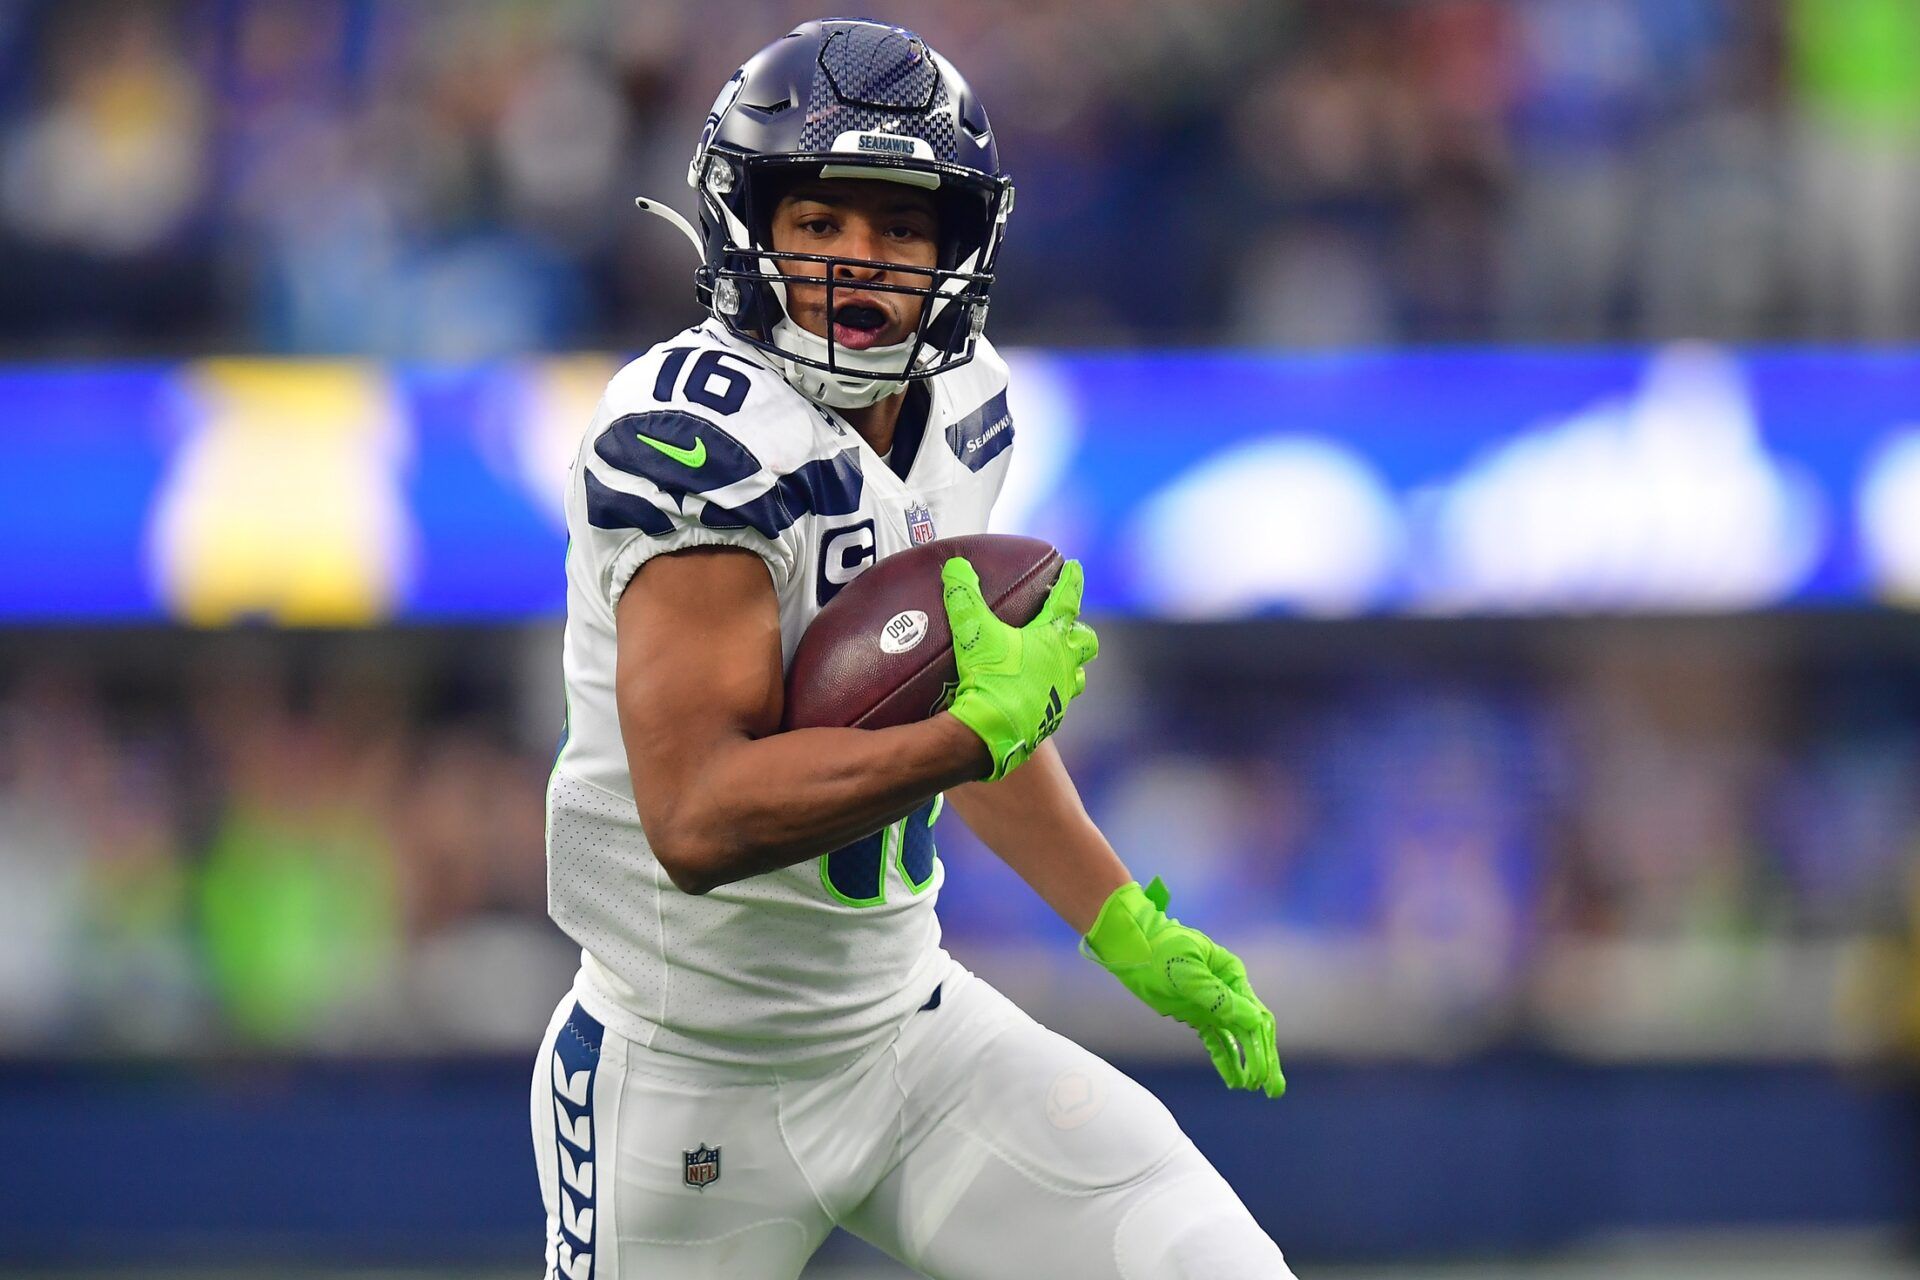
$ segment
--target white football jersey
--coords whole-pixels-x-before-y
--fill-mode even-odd
[[[934,907],[943,874],[930,830],[939,802],[843,850],[694,896],[678,891],[653,855],[639,821],[617,715],[615,606],[634,573],[653,555],[705,545],[739,546],[763,558],[778,596],[785,662],[813,617],[838,591],[881,557],[937,537],[983,532],[1005,474],[1013,435],[1005,365],[983,339],[972,362],[929,381],[927,422],[916,440],[906,412],[889,461],[881,458],[836,414],[804,398],[753,349],[712,320],[658,345],[612,378],[571,470],[566,504],[568,609],[564,655],[569,728],[548,791],[548,885],[551,916],[583,948],[582,997],[630,1038],[655,1049],[717,1061],[796,1062],[860,1050],[928,999],[943,969]]]

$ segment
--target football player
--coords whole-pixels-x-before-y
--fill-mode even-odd
[[[1017,629],[995,618],[963,559],[943,570],[960,676],[949,709],[904,728],[781,732],[784,663],[819,609],[875,560],[932,537],[982,532],[1012,455],[1006,367],[982,334],[996,258],[1013,200],[984,109],[953,67],[909,31],[869,22],[807,23],[749,60],[720,93],[689,166],[702,229],[645,200],[696,240],[707,321],[660,344],[612,378],[569,476],[565,672],[570,726],[547,796],[551,914],[582,948],[582,966],[539,1051],[531,1102],[552,1277],[793,1278],[837,1223],[933,1278],[1286,1278],[1281,1253],[1155,1097],[1096,1056],[1039,1025],[943,951],[934,909],[943,874],[931,830],[943,800],[1084,937],[1083,950],[1155,1009],[1192,1025],[1228,1086],[1280,1094],[1273,1022],[1232,953],[1166,915],[1166,891],[1137,884],[1087,815],[1047,736],[1083,682],[1097,643],[1079,616],[1081,573],[1070,561],[1038,619]]]

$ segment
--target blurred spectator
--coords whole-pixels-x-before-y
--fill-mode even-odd
[[[211,982],[231,1027],[245,1040],[269,1045],[325,1042],[355,1024],[377,1022],[394,992],[401,937],[393,859],[380,819],[384,803],[365,774],[383,763],[378,756],[355,758],[344,741],[321,725],[290,720],[269,709],[232,737],[227,765],[231,790],[216,823],[199,879],[200,906]]]
[[[1645,14],[1663,0],[1535,0],[1512,7],[1515,30],[1515,95],[1509,111],[1514,159],[1507,255],[1502,267],[1505,337],[1590,342],[1620,329],[1640,218],[1651,196],[1639,163],[1659,106],[1660,75]]]
[[[46,102],[19,122],[6,148],[3,192],[6,215],[24,237],[38,244],[65,246],[107,258],[128,258],[150,251],[180,231],[197,198],[203,178],[205,131],[201,88],[182,61],[157,10],[133,8],[90,11],[55,48],[46,71],[51,83]]]
[[[1561,902],[1568,928],[1647,939],[1681,937],[1734,939],[1752,936],[1770,921],[1766,870],[1755,822],[1768,762],[1763,744],[1779,735],[1768,693],[1782,691],[1781,683],[1721,652],[1623,652],[1583,670],[1568,705],[1579,733],[1571,757],[1569,868],[1581,887]]]
[[[9,1044],[39,1046],[76,1032],[74,971],[81,957],[80,927],[85,915],[86,804],[103,790],[95,783],[109,761],[93,709],[79,690],[64,686],[49,674],[17,695],[0,716],[0,922],[0,1025]]]
[[[150,6],[75,5],[57,12],[44,5],[46,37],[38,49],[38,93],[0,99],[0,264],[0,317],[16,343],[64,342],[84,350],[116,345],[139,349],[198,326],[214,302],[204,271],[204,249],[192,243],[195,219],[208,198],[215,127],[202,83],[182,56],[179,31],[164,9]]]
[[[1398,75],[1395,32],[1374,21],[1328,17],[1325,32],[1316,30],[1296,59],[1280,64],[1237,105],[1233,167],[1251,181],[1254,220],[1241,234],[1258,238],[1239,291],[1241,309],[1239,339],[1303,345],[1361,344],[1386,340],[1393,331],[1391,284],[1375,267],[1398,231],[1407,189],[1418,163],[1420,107]]]
[[[545,925],[543,773],[535,765],[505,756],[477,730],[445,731],[429,743],[402,802],[397,830],[414,945],[408,981],[413,1016],[439,1041],[511,1051],[524,1048],[527,1027],[549,1014],[555,995],[569,985],[579,954]]]
[[[189,874],[179,846],[178,783],[150,757],[150,750],[139,750],[122,759],[114,791],[98,798],[90,816],[95,835],[86,872],[86,900],[73,967],[79,988],[80,1006],[89,1016],[88,1038],[104,1045],[151,1052],[177,1048],[184,1035],[202,1031],[208,1019],[199,974]]]
[[[1915,216],[1920,213],[1920,78],[1914,71],[1920,56],[1920,9],[1908,0],[1793,0],[1790,9],[1790,71],[1797,94],[1799,217],[1804,246],[1801,258],[1807,304],[1806,329],[1817,335],[1840,333],[1880,340],[1911,337],[1920,314],[1920,246],[1914,235]]]
[[[1792,201],[1788,174],[1783,171],[1780,123],[1770,105],[1776,86],[1777,23],[1770,7],[1720,1],[1708,4],[1677,4],[1660,10],[1668,22],[1656,27],[1655,51],[1670,108],[1656,127],[1643,162],[1652,193],[1638,257],[1645,335],[1657,339],[1712,337],[1753,341],[1777,335],[1793,280],[1788,261]]]

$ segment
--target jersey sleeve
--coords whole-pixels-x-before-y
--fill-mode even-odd
[[[821,437],[803,402],[771,371],[697,341],[691,345],[660,348],[616,375],[582,445],[570,495],[569,532],[583,547],[597,592],[611,610],[640,566],[657,555],[703,546],[734,546],[758,555],[766,564],[777,592],[784,593],[804,563],[800,522],[804,516],[852,510],[859,504],[861,477],[854,456]]]
[[[791,521],[783,521],[764,491],[764,469],[757,458],[726,429],[692,412],[668,409],[619,414],[604,410],[583,450],[577,472],[581,535],[607,605],[614,607],[636,571],[653,556],[703,546],[730,546],[750,551],[765,561],[777,589],[792,575],[796,554],[790,534]]]
[[[748,398],[742,411],[723,417],[684,403],[662,403],[651,393],[633,393],[648,386],[644,369],[631,367],[613,381],[590,426],[573,473],[568,531],[586,558],[602,600],[613,609],[640,566],[658,555],[700,547],[738,547],[764,560],[777,592],[790,580],[799,559],[794,512],[777,470],[781,460],[746,443],[765,409]],[[762,440],[771,433],[762,421]]]

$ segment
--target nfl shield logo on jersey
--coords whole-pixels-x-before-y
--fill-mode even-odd
[[[934,541],[935,533],[933,519],[929,508],[925,504],[915,504],[907,508],[906,518],[911,541],[913,545],[921,545]]]
[[[684,1180],[686,1185],[702,1190],[719,1179],[720,1171],[721,1148],[711,1147],[703,1145],[696,1149],[684,1151]]]

